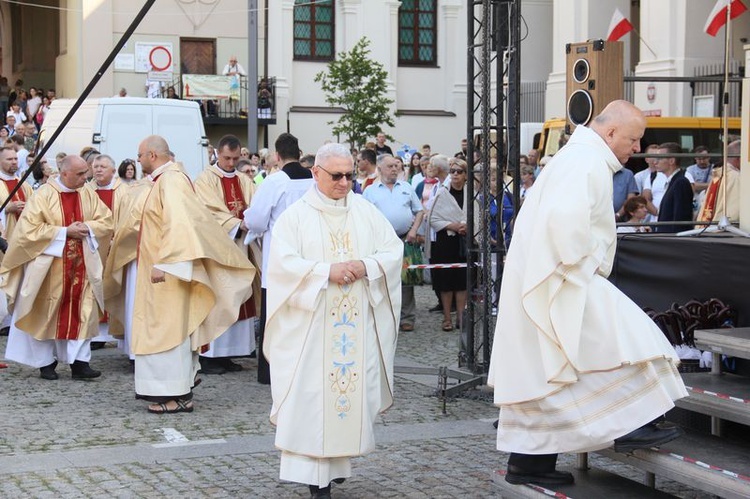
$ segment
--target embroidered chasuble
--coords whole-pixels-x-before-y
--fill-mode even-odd
[[[389,223],[377,209],[364,199],[351,193],[337,204],[325,198],[314,187],[285,211],[275,225],[269,265],[268,315],[263,352],[270,361],[273,401],[271,421],[277,425],[276,446],[286,451],[313,457],[339,457],[360,455],[374,448],[373,425],[378,413],[392,405],[392,371],[400,306],[400,280],[403,246]],[[339,285],[328,281],[330,264],[361,259],[367,268],[367,276],[349,285]]]
[[[724,209],[724,192],[725,184],[722,180],[723,176],[723,169],[718,167],[713,169],[711,174],[712,176],[697,216],[697,221],[718,221],[725,213],[729,220],[736,222],[739,218],[740,172],[731,165],[727,165],[726,190],[727,188],[726,202],[727,210]]]
[[[115,196],[115,187],[110,188],[98,186],[95,181],[93,181],[87,184],[93,188],[100,199],[112,213],[114,221],[116,217],[114,206]],[[100,324],[105,324],[109,322],[109,314],[105,310],[100,320]],[[120,180],[116,176],[112,183],[119,186],[119,182],[116,184],[114,183]]]
[[[103,306],[101,281],[103,268],[102,254],[106,255],[112,234],[112,220],[110,212],[90,189],[83,188],[73,191],[66,189],[55,180],[42,186],[28,201],[11,239],[9,249],[0,268],[0,283],[18,311],[17,327],[38,340],[56,339],[69,340],[92,338],[98,334],[99,311]],[[61,235],[61,229],[76,221],[86,223],[95,238],[77,239],[65,237],[62,254],[56,257],[43,253]],[[23,278],[23,288],[19,286]]]
[[[244,245],[245,233],[239,234],[238,224],[242,222],[244,212],[249,205],[256,188],[251,179],[246,175],[235,172],[225,172],[215,165],[211,165],[204,170],[195,181],[195,189],[197,194],[214,216],[219,224],[230,234],[234,232],[236,245],[247,255],[251,263],[259,270],[260,248],[257,242],[253,242],[249,247]],[[238,320],[244,320],[256,316],[260,306],[260,273],[258,272],[252,284],[253,296],[240,306]]]
[[[240,305],[251,296],[251,283],[255,276],[255,269],[197,197],[190,180],[178,165],[167,162],[152,173],[153,184],[146,196],[143,208],[137,258],[138,266],[133,321],[132,352],[139,356],[167,351],[181,344],[189,337],[192,350],[196,351],[220,335],[237,320]],[[152,284],[150,280],[151,272],[155,266],[166,272],[166,282]]]

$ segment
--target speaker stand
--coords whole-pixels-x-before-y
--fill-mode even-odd
[[[708,227],[706,228],[683,231],[676,234],[678,236],[687,236],[700,235],[704,233],[714,233],[725,232],[744,237],[749,238],[750,234],[742,230],[731,225],[727,217],[724,214],[720,219],[717,225]]]

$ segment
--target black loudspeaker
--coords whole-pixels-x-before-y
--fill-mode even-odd
[[[566,44],[566,118],[570,134],[577,125],[586,125],[611,101],[623,98],[623,42],[609,42],[602,40],[591,40],[586,42]]]

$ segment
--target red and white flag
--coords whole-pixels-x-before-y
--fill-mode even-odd
[[[729,15],[730,19],[734,19],[746,11],[748,9],[741,0],[717,0],[717,2],[709,15],[705,26],[704,31],[711,36],[716,36],[721,27],[726,24],[727,10],[729,8]]]
[[[628,20],[619,9],[615,9],[608,30],[607,41],[617,41],[626,34],[634,29],[633,25]]]

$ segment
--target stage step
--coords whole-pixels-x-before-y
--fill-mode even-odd
[[[620,476],[600,469],[591,469],[587,470],[570,470],[575,477],[575,484],[571,485],[552,487],[543,487],[531,484],[523,485],[513,485],[505,482],[505,470],[493,472],[493,480],[500,490],[501,497],[509,499],[520,498],[526,498],[537,499],[553,497],[557,499],[588,499],[595,498],[618,499],[659,499],[674,498],[674,496]]]
[[[616,453],[612,448],[604,449],[596,453],[646,471],[660,477],[682,483],[692,488],[729,499],[745,499],[750,497],[750,445],[739,445],[722,438],[694,433],[690,433],[664,445],[659,449],[641,449],[628,454]]]
[[[743,424],[750,425],[750,378],[728,374],[717,375],[710,373],[685,373],[682,377],[690,395],[675,402],[678,407]]]
[[[694,334],[695,344],[697,348],[719,354],[746,359],[750,359],[750,327],[743,327],[741,328],[709,329],[705,330],[696,330]]]

